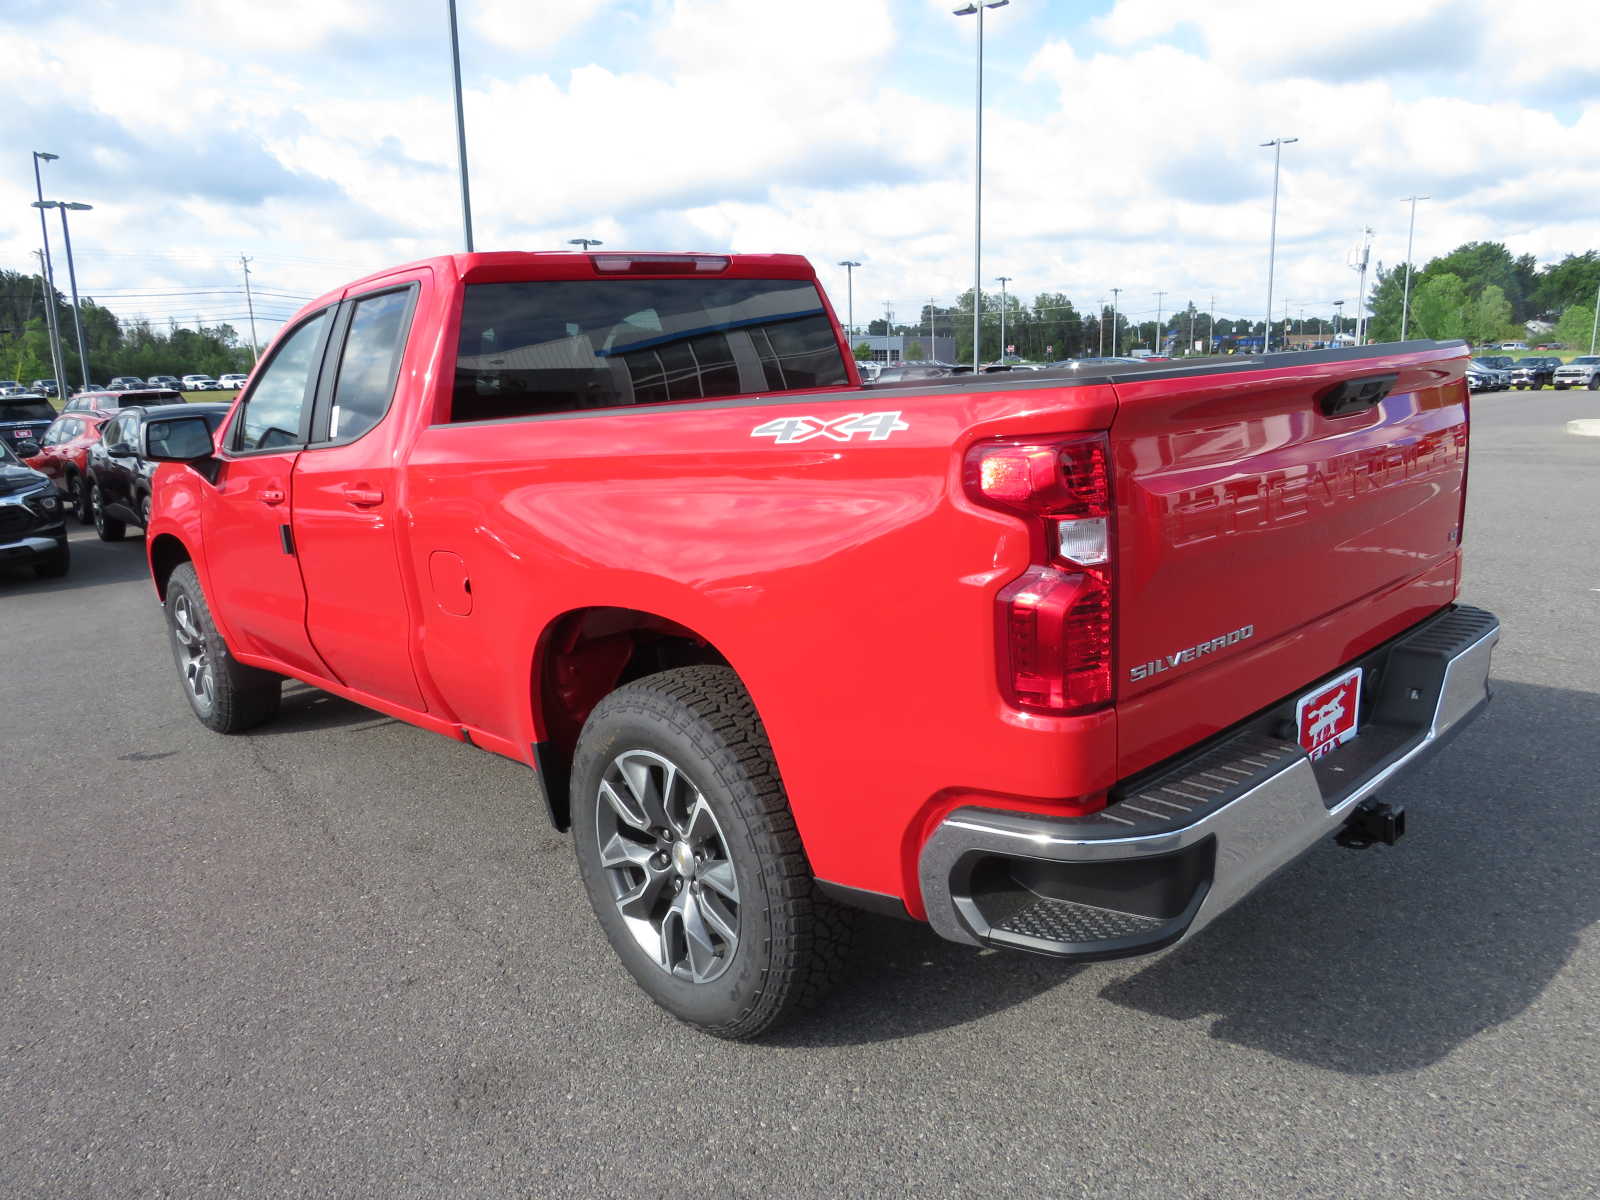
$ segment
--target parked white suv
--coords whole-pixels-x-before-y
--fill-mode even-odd
[[[190,374],[182,377],[181,386],[184,391],[219,390],[220,386],[218,382],[209,375],[201,374]]]
[[[219,377],[218,382],[220,388],[226,390],[236,390],[243,387],[249,377],[245,374],[239,373],[230,373]]]
[[[1578,356],[1569,363],[1557,368],[1553,376],[1553,387],[1558,390],[1577,387],[1586,387],[1592,390],[1600,390],[1600,356]]]

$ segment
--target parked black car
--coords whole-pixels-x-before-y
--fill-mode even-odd
[[[42,579],[66,575],[71,564],[65,519],[65,510],[53,482],[48,476],[25,465],[11,446],[0,442],[0,562],[31,564]],[[24,452],[37,452],[36,443],[24,442]]]
[[[22,442],[38,442],[58,414],[45,396],[34,393],[15,395],[0,395],[0,441],[15,447]]]
[[[180,413],[205,417],[214,434],[229,409],[228,404],[176,404],[124,407],[101,430],[101,439],[89,449],[86,472],[89,506],[97,533],[102,541],[120,541],[126,534],[128,525],[146,526],[150,515],[152,478],[156,465],[139,456],[140,434],[144,422],[150,417]]]
[[[32,381],[29,386],[31,391],[53,398],[59,394],[59,385],[55,379],[37,379]]]
[[[1520,360],[1512,370],[1512,386],[1519,390],[1530,388],[1537,390],[1552,384],[1555,370],[1562,365],[1562,358],[1555,356],[1547,357],[1526,357]]]

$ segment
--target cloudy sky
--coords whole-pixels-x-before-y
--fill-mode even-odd
[[[1299,137],[1284,153],[1276,298],[1312,315],[1356,294],[1349,259],[1366,224],[1375,227],[1374,260],[1404,259],[1407,194],[1431,193],[1418,212],[1419,261],[1471,239],[1497,239],[1546,261],[1600,244],[1600,58],[1592,48],[1593,0],[1346,0],[1325,6],[1264,0],[1016,0],[986,17],[984,281],[1008,274],[1015,292],[1061,291],[1090,307],[1116,286],[1133,315],[1216,296],[1219,313],[1258,316],[1264,306],[1272,136]],[[856,259],[856,319],[951,301],[971,280],[974,18],[952,16],[953,0],[459,0],[476,234],[480,248],[553,249],[582,234],[614,248],[790,251],[810,256],[843,313],[845,258]],[[39,235],[29,151],[47,149],[46,196],[94,204],[73,223],[80,288],[125,315],[242,323],[238,254],[252,255],[264,326],[314,294],[378,267],[461,247],[445,0],[0,0],[0,35],[11,52],[0,80],[0,266],[32,271]]]

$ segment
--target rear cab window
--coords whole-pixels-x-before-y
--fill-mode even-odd
[[[851,383],[833,326],[814,281],[807,279],[691,278],[632,278],[467,284],[465,288],[450,421],[472,422],[771,392],[828,388]]]

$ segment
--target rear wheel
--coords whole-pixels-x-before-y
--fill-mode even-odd
[[[71,473],[66,476],[66,506],[80,524],[87,525],[92,522],[92,513],[89,507],[88,494],[82,477],[75,473]]]
[[[1591,376],[1588,386],[1589,390],[1600,390],[1600,375]]]
[[[825,995],[845,965],[854,915],[819,895],[760,719],[742,683],[729,668],[697,666],[662,672],[619,688],[595,707],[580,736],[573,769],[573,830],[579,870],[597,917],[613,948],[640,987],[673,1016],[719,1037],[747,1040],[767,1032]]]
[[[148,492],[141,496],[138,505],[138,510],[140,517],[141,528],[148,529],[151,515],[152,503],[152,497]]]
[[[126,527],[125,523],[107,514],[105,510],[105,499],[102,490],[97,482],[91,480],[89,484],[89,503],[97,536],[104,542],[122,541],[126,534]]]
[[[213,622],[192,563],[179,564],[168,580],[165,606],[171,644],[185,696],[198,719],[209,728],[220,733],[238,733],[260,724],[277,713],[281,696],[281,676],[239,663],[231,654]]]

